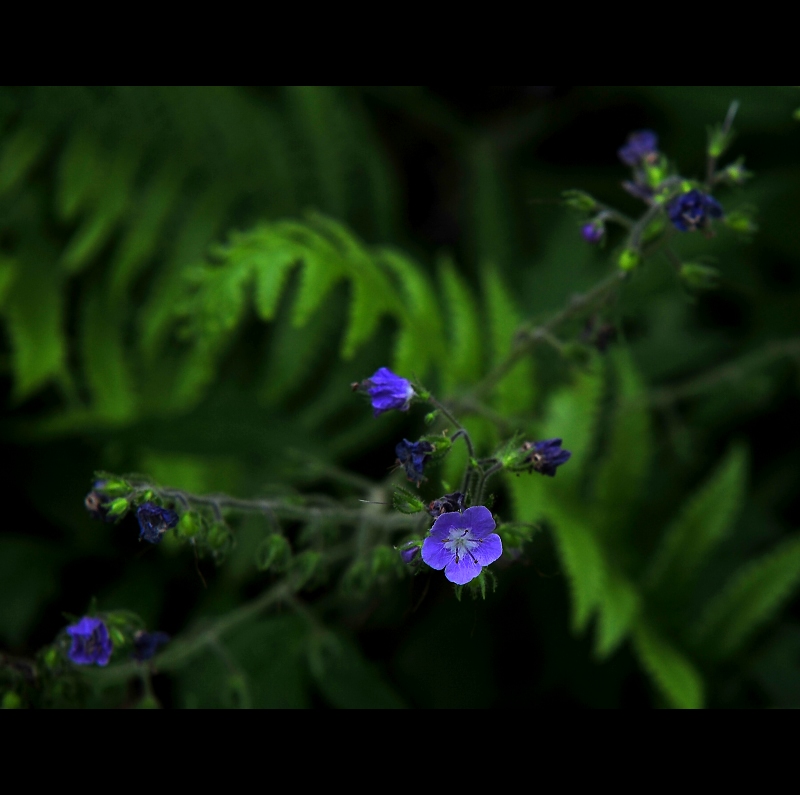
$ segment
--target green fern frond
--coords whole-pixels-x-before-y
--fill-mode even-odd
[[[634,647],[643,667],[648,673],[668,704],[674,708],[689,709],[702,708],[704,703],[704,686],[702,678],[690,660],[667,641],[644,619],[640,619],[636,625],[633,635]]]
[[[488,327],[491,344],[491,355],[493,363],[502,361],[510,352],[521,318],[518,306],[503,284],[499,274],[494,266],[486,266],[483,271],[483,289],[487,310]],[[523,417],[531,413],[535,397],[534,390],[535,377],[532,357],[526,357],[518,362],[495,387],[497,406],[498,410],[508,416],[518,416]]]
[[[598,613],[597,630],[595,650],[598,657],[602,659],[612,654],[630,633],[640,609],[640,596],[634,585],[616,572],[609,572],[601,597]]]
[[[768,554],[744,567],[732,577],[728,585],[710,602],[693,633],[694,640],[711,658],[720,659],[730,656],[739,650],[762,625],[771,619],[800,585],[800,537],[793,537]]]
[[[627,527],[631,512],[640,494],[652,456],[652,435],[648,407],[643,399],[644,391],[641,381],[629,353],[625,350],[617,350],[607,359],[613,369],[615,384],[615,408],[610,421],[610,433],[598,467],[595,484],[595,493],[598,504],[596,516],[603,517],[597,528],[608,542],[618,542],[620,533]]]
[[[441,313],[447,318],[449,355],[447,366],[441,371],[444,394],[452,393],[457,386],[476,383],[483,370],[483,337],[479,320],[479,309],[470,289],[458,273],[450,259],[442,259],[439,264],[439,278],[441,285]]]
[[[666,532],[662,542],[655,554],[647,579],[647,585],[652,590],[667,589],[672,593],[680,593],[731,527],[738,513],[745,492],[747,459],[745,450],[740,447],[733,447],[710,477],[682,508]]]

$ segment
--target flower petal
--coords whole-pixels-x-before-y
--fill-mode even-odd
[[[479,575],[482,569],[481,565],[475,561],[471,555],[467,554],[462,556],[457,563],[454,556],[449,564],[445,569],[445,576],[449,581],[459,585],[465,584]]]
[[[471,532],[470,537],[477,539],[483,538],[493,532],[496,526],[495,522],[489,509],[484,506],[474,506],[469,508],[461,515],[463,523],[461,526],[471,528]],[[437,522],[446,516],[458,516],[458,514],[444,514]]]
[[[469,526],[465,519],[465,515],[457,512],[448,512],[437,517],[430,532],[431,537],[441,541],[445,540],[449,537],[449,533],[452,529],[461,528],[465,528]]]
[[[481,539],[480,543],[472,548],[471,552],[478,563],[482,566],[486,566],[494,562],[501,557],[503,550],[501,538],[498,534],[494,533]]]
[[[449,564],[455,560],[455,554],[446,549],[442,541],[430,536],[424,540],[422,548],[422,558],[425,563],[435,570],[439,570],[443,569]]]

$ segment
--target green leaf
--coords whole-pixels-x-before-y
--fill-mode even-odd
[[[640,600],[637,590],[627,579],[616,573],[609,572],[601,594],[597,627],[596,650],[598,657],[602,659],[613,653],[630,632],[639,610]]]
[[[136,199],[136,210],[118,247],[109,265],[109,294],[112,299],[117,300],[124,298],[134,280],[139,274],[159,247],[166,222],[179,200],[182,179],[179,173],[170,166],[166,166],[154,176]]]
[[[697,642],[713,658],[723,658],[731,656],[741,648],[757,629],[772,618],[800,584],[800,537],[796,536],[786,541],[773,551],[740,569],[731,579],[728,585],[710,602],[693,634]]]
[[[741,447],[733,447],[709,478],[684,504],[666,532],[663,541],[655,554],[647,582],[651,589],[667,588],[671,592],[680,593],[731,527],[739,511],[746,489],[746,451]]]
[[[615,410],[611,419],[610,438],[606,444],[603,457],[597,472],[596,488],[598,528],[607,540],[618,539],[621,532],[627,527],[631,512],[640,493],[651,460],[652,438],[650,419],[641,381],[628,352],[619,350],[608,356],[616,379]]]
[[[122,422],[130,420],[136,412],[136,398],[133,379],[128,366],[128,355],[123,344],[119,313],[106,299],[98,287],[89,293],[83,304],[82,340],[84,372],[92,397],[92,407],[98,416],[113,422]]]
[[[633,633],[634,647],[643,667],[651,677],[669,705],[676,708],[689,709],[702,708],[704,703],[704,686],[701,676],[690,661],[667,641],[657,633],[655,629],[643,620],[639,620]]]
[[[8,291],[4,311],[12,345],[12,361],[16,379],[14,390],[16,399],[21,400],[26,398],[50,381],[61,377],[65,374],[66,341],[63,326],[63,312],[62,277],[52,263],[38,259],[26,260],[26,268],[20,268]]]
[[[33,167],[44,152],[47,144],[48,138],[44,132],[33,128],[21,127],[6,141],[0,153],[0,195],[9,191],[24,179],[29,170]]]
[[[431,367],[439,366],[445,361],[446,345],[441,307],[437,299],[436,290],[430,280],[415,263],[399,252],[382,248],[377,254],[378,260],[392,272],[399,282],[403,297],[402,303],[404,317],[400,324],[395,351],[394,366],[395,372],[412,374],[422,380]]]
[[[458,273],[451,260],[444,259],[439,262],[439,278],[442,289],[441,311],[448,325],[449,351],[447,366],[441,372],[444,394],[452,392],[458,385],[473,384],[479,379],[483,369],[482,360],[483,353],[482,335],[477,304],[468,286]]]
[[[132,147],[121,145],[111,162],[107,164],[97,185],[92,185],[92,200],[87,215],[64,250],[61,260],[63,266],[69,273],[75,273],[87,265],[91,259],[107,241],[121,220],[128,207],[135,173],[139,165],[139,153]]]
[[[491,342],[491,355],[493,364],[502,361],[509,353],[521,319],[518,307],[502,281],[498,272],[492,265],[483,268],[483,293],[487,308],[488,326]],[[530,414],[533,408],[535,375],[532,357],[526,357],[515,364],[494,388],[497,396],[497,409],[506,416],[524,416]]]

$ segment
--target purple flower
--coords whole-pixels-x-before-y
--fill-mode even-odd
[[[636,167],[644,161],[653,159],[658,153],[658,138],[655,132],[648,130],[642,130],[631,133],[629,136],[626,145],[618,149],[618,155],[623,163],[632,167]]]
[[[555,476],[557,467],[567,462],[571,456],[571,452],[561,448],[562,438],[555,438],[533,443],[527,442],[523,445],[523,449],[531,450],[525,461],[530,464],[531,468],[544,475]]]
[[[395,450],[398,462],[404,467],[408,480],[415,482],[418,487],[423,478],[423,468],[426,461],[430,459],[430,454],[434,451],[434,447],[431,443],[426,441],[410,442],[406,438],[396,445]]]
[[[179,516],[173,511],[158,506],[151,502],[144,502],[137,510],[137,517],[140,528],[140,537],[149,542],[155,544],[159,543],[167,530],[176,526]]]
[[[131,657],[138,661],[145,661],[152,658],[160,646],[164,645],[170,640],[170,636],[166,633],[162,632],[149,633],[141,630],[135,633],[133,640],[134,648]]]
[[[501,556],[503,551],[500,536],[492,532],[495,528],[495,523],[490,511],[485,506],[473,506],[462,513],[452,512],[444,513],[437,518],[422,547],[422,558],[432,569],[444,570],[447,580],[459,585],[465,584],[479,575],[483,567],[493,563]]]
[[[708,222],[708,218],[718,218],[722,216],[723,210],[720,204],[712,197],[696,189],[692,189],[686,193],[675,197],[667,204],[666,208],[669,219],[680,231],[690,231],[705,228]]]
[[[112,653],[113,646],[106,627],[102,620],[85,616],[77,624],[67,627],[66,631],[72,638],[72,644],[68,654],[71,661],[77,664],[86,665],[95,663],[103,667],[108,663]]]
[[[444,513],[458,511],[462,511],[464,507],[464,495],[458,491],[454,493],[446,494],[440,498],[432,501],[427,509],[429,514],[434,517],[437,517]]]
[[[409,381],[391,372],[388,368],[382,367],[377,370],[373,376],[364,382],[367,387],[367,391],[371,398],[375,418],[382,413],[392,409],[407,411],[415,393]]]
[[[605,232],[605,229],[602,223],[598,224],[594,222],[590,222],[581,227],[581,234],[584,240],[589,243],[594,245],[600,242],[604,236]]]

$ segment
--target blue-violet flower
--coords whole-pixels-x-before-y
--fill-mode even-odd
[[[133,642],[134,648],[131,657],[138,661],[145,661],[151,659],[159,648],[170,640],[170,636],[166,633],[162,632],[156,632],[150,633],[140,630],[134,635]]]
[[[705,228],[708,222],[708,218],[718,218],[722,216],[723,210],[720,204],[712,197],[696,189],[692,189],[686,193],[675,197],[667,204],[666,208],[669,219],[680,231],[690,231]]]
[[[403,563],[409,565],[415,562],[420,552],[420,547],[418,543],[410,542],[400,549],[400,556]]]
[[[459,585],[465,584],[479,575],[483,567],[495,562],[503,553],[502,542],[499,535],[492,532],[495,528],[495,522],[490,511],[484,505],[467,508],[463,513],[455,512],[442,513],[436,520],[422,547],[422,559],[432,568],[438,570],[444,569],[445,576],[449,581]]]
[[[140,537],[149,543],[158,544],[167,530],[177,526],[178,516],[174,511],[160,507],[151,502],[146,502],[137,508],[137,517],[140,528]]]
[[[439,498],[430,502],[427,510],[431,516],[436,517],[444,513],[458,511],[462,511],[464,507],[464,495],[458,491],[454,493],[446,494]]]
[[[585,241],[593,245],[599,243],[605,235],[605,229],[602,223],[598,224],[593,222],[590,222],[581,227],[581,235]]]
[[[81,665],[96,664],[104,667],[109,662],[113,649],[113,645],[104,622],[98,618],[84,617],[77,624],[67,627],[66,631],[72,638],[72,644],[68,654],[71,661]]]
[[[382,367],[377,370],[373,376],[365,381],[367,391],[371,398],[374,415],[376,417],[382,413],[392,409],[407,411],[415,393],[409,381],[391,372],[388,368]]]
[[[655,132],[651,130],[642,130],[631,133],[629,136],[626,145],[618,149],[618,155],[623,163],[632,167],[640,165],[643,161],[652,160],[658,153],[658,138]]]
[[[418,487],[423,478],[423,471],[424,465],[430,458],[430,454],[434,451],[434,447],[431,443],[426,441],[410,442],[404,438],[395,448],[398,463],[404,467],[408,480],[415,482]]]
[[[562,438],[554,438],[533,443],[527,442],[523,445],[523,449],[531,450],[525,461],[531,464],[531,468],[544,475],[555,476],[557,467],[567,462],[571,456],[571,452],[561,448]]]

